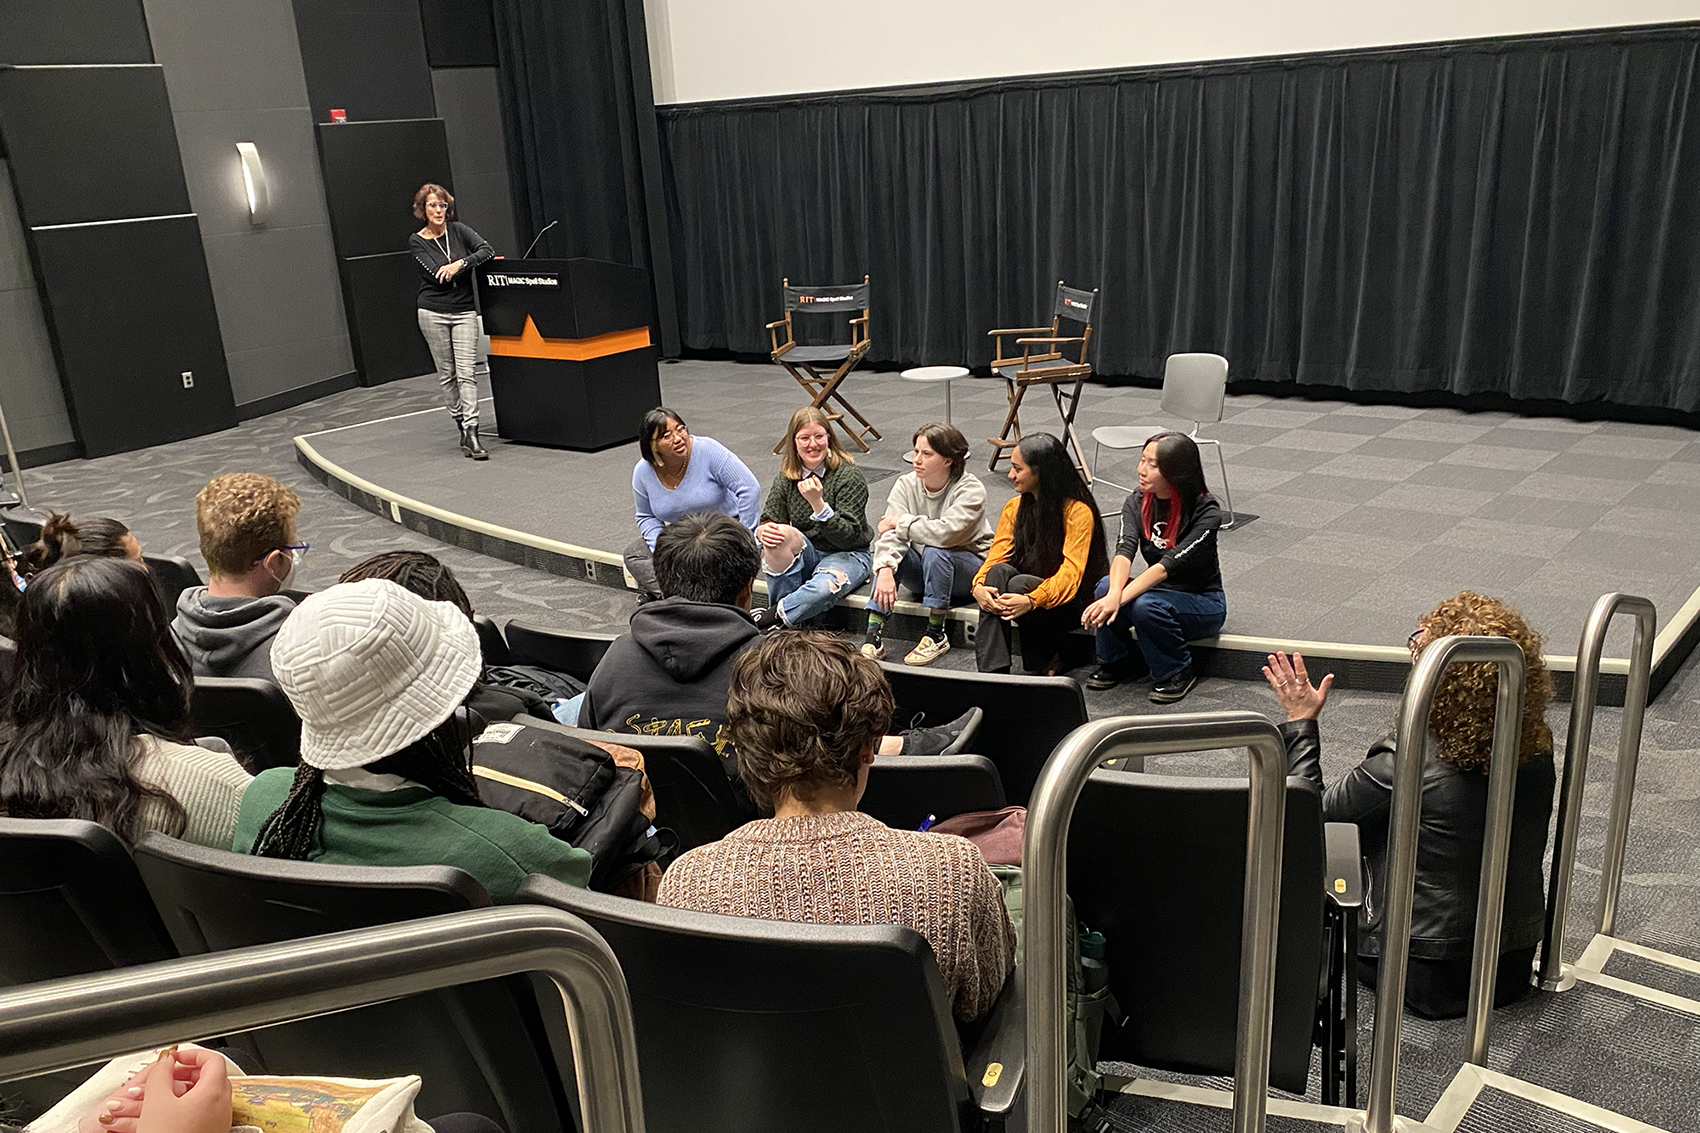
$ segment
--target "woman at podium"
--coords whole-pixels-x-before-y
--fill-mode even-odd
[[[478,461],[489,456],[479,441],[477,383],[474,374],[478,333],[472,280],[476,266],[494,257],[493,249],[483,237],[457,219],[453,195],[440,185],[426,182],[415,194],[412,213],[426,225],[409,238],[409,247],[421,271],[418,296],[418,323],[432,356],[451,416],[455,422],[463,455]]]

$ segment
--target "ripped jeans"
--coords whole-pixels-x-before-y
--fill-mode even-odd
[[[871,554],[866,550],[822,553],[803,535],[802,548],[797,557],[785,571],[777,574],[765,570],[770,605],[776,605],[786,626],[794,627],[834,606],[838,601],[866,583],[872,573]],[[835,572],[843,573],[844,581],[840,582]]]

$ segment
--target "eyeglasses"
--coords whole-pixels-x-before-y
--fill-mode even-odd
[[[1426,626],[1419,625],[1419,627],[1409,635],[1407,643],[1409,651],[1414,655],[1419,652],[1421,640],[1426,632]]]
[[[446,210],[449,206],[445,202],[439,201],[429,201],[424,206],[427,210],[432,209],[442,209]]]
[[[291,555],[293,565],[298,566],[304,560],[306,553],[310,550],[311,544],[306,542],[281,545],[280,550],[288,551]]]

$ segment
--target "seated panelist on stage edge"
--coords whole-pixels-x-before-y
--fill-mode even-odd
[[[868,493],[867,482],[837,438],[824,411],[811,406],[799,409],[790,420],[780,454],[781,468],[766,496],[756,534],[762,549],[770,606],[756,612],[757,626],[763,631],[796,626],[825,611],[867,582],[873,568],[869,549],[874,532],[865,515]]]
[[[625,549],[624,562],[645,601],[661,595],[652,558],[658,536],[665,525],[692,513],[722,513],[738,519],[748,530],[757,527],[762,495],[758,479],[737,455],[712,438],[693,435],[678,412],[659,406],[645,414],[638,433],[641,458],[633,469],[632,482],[636,521],[640,537]]]
[[[993,540],[993,530],[985,511],[985,486],[965,468],[970,448],[962,433],[951,424],[931,423],[914,432],[909,460],[912,471],[899,477],[891,489],[873,548],[874,591],[868,605],[868,633],[860,652],[877,660],[883,658],[882,627],[895,602],[898,583],[921,595],[930,623],[921,641],[904,658],[908,665],[926,665],[950,650],[945,617],[949,607],[970,599],[973,581]]]
[[[1106,568],[1106,537],[1089,489],[1059,438],[1043,432],[1025,436],[1011,452],[1008,476],[1017,493],[1003,508],[985,562],[975,577],[972,593],[981,610],[976,639],[977,667],[982,672],[1010,672],[1012,627],[1020,626],[1024,667],[1028,673],[1053,675],[1061,670],[1060,652],[1066,635],[1072,632]]]
[[[1109,574],[1096,588],[1096,599],[1081,616],[1082,625],[1096,630],[1097,667],[1087,681],[1091,689],[1109,689],[1132,675],[1133,632],[1154,684],[1149,699],[1156,704],[1182,700],[1196,683],[1188,641],[1215,635],[1225,623],[1226,606],[1218,555],[1218,536],[1222,516],[1216,499],[1208,492],[1196,443],[1184,433],[1161,432],[1146,440],[1138,467],[1138,488],[1127,497],[1122,508],[1120,536]],[[1144,560],[1145,570],[1133,575],[1135,558]]]

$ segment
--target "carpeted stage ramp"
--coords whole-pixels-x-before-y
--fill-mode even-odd
[[[1562,693],[1583,621],[1597,596],[1615,589],[1650,597],[1660,611],[1653,684],[1656,692],[1692,648],[1700,624],[1700,434],[1672,427],[1252,396],[1229,397],[1223,421],[1203,431],[1224,441],[1232,503],[1242,522],[1220,544],[1230,612],[1222,636],[1200,656],[1207,672],[1250,678],[1269,649],[1298,647],[1334,666],[1343,685],[1397,690],[1409,665],[1403,641],[1437,599],[1466,588],[1505,597],[1545,632]],[[461,457],[443,410],[402,414],[296,437],[299,460],[323,483],[369,509],[443,540],[561,574],[623,587],[618,552],[635,537],[630,486],[636,444],[587,453],[488,442],[493,458],[478,465]],[[778,469],[771,450],[805,395],[788,375],[773,365],[688,361],[661,366],[663,397],[699,433],[736,450],[765,485]],[[855,373],[842,388],[884,434],[858,462],[870,482],[869,517],[878,518],[915,426],[944,417],[941,386],[904,382],[894,373]],[[1091,385],[1083,396],[1078,422],[1112,541],[1124,485],[1133,482],[1136,452],[1092,451],[1091,429],[1104,425],[1188,426],[1158,412],[1156,390]],[[969,467],[985,481],[992,507],[1012,493],[1003,473],[985,467],[1007,404],[1002,381],[969,378],[954,382],[954,421],[975,446]],[[1604,695],[1620,699],[1629,642],[1626,622],[1608,640]],[[1025,431],[1056,430],[1056,412],[1041,389],[1024,404]],[[1219,497],[1221,475],[1206,448],[1206,474]],[[497,433],[489,401],[484,433]]]

